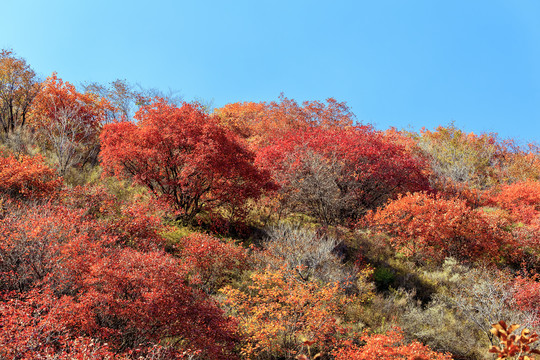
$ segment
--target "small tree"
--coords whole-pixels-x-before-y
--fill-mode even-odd
[[[12,51],[2,50],[0,52],[0,133],[7,134],[12,133],[19,128],[24,126],[26,122],[28,113],[33,100],[40,88],[35,73],[26,62],[24,59],[15,57]]]
[[[37,132],[38,138],[45,148],[53,152],[56,157],[57,166],[60,174],[65,175],[66,171],[75,165],[83,166],[87,163],[96,159],[99,147],[98,139],[101,122],[104,117],[104,109],[108,107],[107,102],[93,95],[79,93],[72,84],[63,81],[54,74],[44,82],[42,90],[36,98],[32,113],[32,126]]]

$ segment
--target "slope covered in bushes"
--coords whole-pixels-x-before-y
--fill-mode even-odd
[[[414,133],[358,124],[346,104],[332,99],[299,103],[282,96],[275,102],[229,104],[211,112],[196,103],[180,103],[131,91],[127,82],[121,94],[104,91],[98,85],[81,91],[55,74],[41,83],[24,60],[5,50],[0,54],[0,88],[7,89],[6,79],[20,77],[0,101],[0,359],[490,359],[490,352],[514,357],[515,338],[500,320],[534,329],[538,327],[540,306],[540,151],[533,145],[522,146],[493,134],[471,134],[450,125]],[[521,351],[528,352],[536,337],[521,331]],[[6,100],[18,110],[6,113]]]

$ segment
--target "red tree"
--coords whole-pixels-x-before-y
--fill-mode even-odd
[[[331,223],[348,219],[356,219],[368,209],[374,209],[401,192],[426,190],[430,187],[425,171],[426,164],[410,152],[401,144],[389,141],[388,137],[368,126],[358,126],[345,128],[311,128],[290,132],[258,152],[258,162],[265,168],[269,168],[282,188],[282,193],[293,207],[312,214],[325,223]]]
[[[253,154],[241,146],[230,132],[219,126],[213,118],[207,115],[196,105],[185,103],[179,108],[168,104],[161,100],[155,102],[140,109],[135,116],[139,123],[124,122],[105,125],[102,134],[102,163],[107,172],[122,176],[130,176],[137,182],[145,186],[162,200],[172,206],[181,220],[188,223],[201,211],[225,205],[233,215],[248,198],[257,198],[264,187],[268,187],[268,176],[253,165]]]

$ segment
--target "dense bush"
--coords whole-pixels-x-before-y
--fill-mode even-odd
[[[383,334],[362,335],[361,340],[366,343],[362,346],[351,344],[334,352],[335,360],[361,360],[384,359],[421,360],[452,360],[451,354],[444,354],[433,351],[428,347],[416,341],[407,344],[404,339],[400,329],[396,329]]]
[[[511,247],[513,237],[494,219],[485,214],[481,209],[474,210],[467,206],[465,200],[455,199],[447,199],[425,193],[410,193],[389,202],[386,206],[371,214],[366,220],[367,224],[375,229],[385,232],[390,235],[390,243],[399,251],[408,256],[440,262],[447,257],[453,257],[463,260],[476,261],[482,259],[495,262],[516,250]]]
[[[489,352],[508,358],[533,353],[529,347],[537,338],[532,327],[539,325],[540,299],[540,150],[533,143],[524,147],[490,134],[467,134],[452,125],[417,134],[393,129],[378,131],[369,125],[356,124],[348,106],[335,100],[298,102],[282,97],[277,102],[228,104],[212,114],[202,105],[148,97],[148,92],[134,90],[127,81],[117,80],[109,88],[90,83],[85,93],[54,75],[39,85],[27,63],[4,50],[0,52],[0,301],[0,359],[96,359],[149,360],[182,359],[219,360],[243,358],[262,360],[402,359],[419,360],[486,359]],[[511,336],[519,327],[506,325],[501,319],[532,328]],[[96,162],[99,151],[103,171]]]
[[[177,254],[188,269],[190,281],[207,292],[214,293],[226,284],[231,282],[232,278],[237,278],[242,271],[248,269],[250,260],[249,260],[247,251],[243,248],[231,242],[226,242],[209,235],[198,233],[194,233],[180,239],[176,246]]]
[[[0,192],[9,196],[17,198],[36,199],[47,197],[52,195],[59,190],[61,183],[61,179],[59,179],[54,170],[48,167],[45,163],[43,157],[39,156],[32,157],[23,155],[18,159],[13,156],[4,157],[0,156]]]
[[[333,345],[337,336],[344,331],[338,324],[338,319],[344,299],[340,296],[339,285],[335,284],[321,285],[314,281],[299,281],[293,271],[283,269],[276,271],[271,270],[259,271],[253,273],[248,284],[240,289],[225,287],[222,291],[226,298],[225,304],[230,308],[230,313],[238,319],[241,332],[245,338],[240,353],[250,359],[282,358],[293,359],[302,349],[304,338],[313,341],[318,344],[319,349],[328,351]]]

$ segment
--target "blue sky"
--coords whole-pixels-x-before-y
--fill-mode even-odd
[[[431,128],[454,121],[458,127],[475,132],[494,132],[523,141],[540,141],[540,2],[535,0],[455,0],[285,1],[160,1],[43,1],[5,0],[1,4],[0,48],[11,48],[30,63],[34,70],[44,78],[54,71],[64,80],[77,84],[86,81],[108,82],[120,78],[149,87],[178,90],[188,100],[195,98],[213,100],[215,108],[237,101],[275,101],[280,93],[297,100],[321,100],[331,97],[347,102],[359,120],[373,124],[380,129],[390,127]]]

